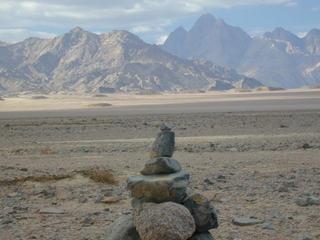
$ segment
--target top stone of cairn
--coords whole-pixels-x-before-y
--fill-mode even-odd
[[[160,130],[161,130],[157,135],[156,139],[152,145],[150,153],[150,157],[151,159],[155,158],[164,157],[172,157],[173,153],[174,153],[175,141],[175,134],[168,125],[163,123],[162,125],[161,123]]]

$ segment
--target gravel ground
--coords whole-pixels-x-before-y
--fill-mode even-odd
[[[207,195],[218,209],[220,221],[220,227],[212,232],[216,239],[230,240],[277,239],[320,239],[320,206],[315,204],[301,204],[298,200],[308,196],[318,200],[320,196],[320,111],[288,111],[284,112],[244,112],[111,116],[47,118],[25,118],[0,120],[0,240],[23,239],[105,239],[107,226],[121,215],[130,213],[130,198],[125,186],[126,177],[139,173],[148,157],[147,150],[157,132],[161,122],[174,123],[177,144],[175,157],[192,176],[190,185]],[[255,217],[264,223],[249,226],[239,226],[232,223],[235,217]],[[107,203],[112,199],[117,203]]]

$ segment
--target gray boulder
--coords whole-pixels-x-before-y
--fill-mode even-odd
[[[190,238],[193,234],[195,230],[195,225],[194,220],[189,211],[182,205],[171,202],[168,202],[160,204],[148,203],[143,204],[141,208],[135,210],[134,215],[134,224],[142,240],[186,240]]]
[[[214,240],[213,236],[208,232],[204,233],[197,233],[190,238],[190,240]]]
[[[139,235],[134,226],[133,221],[133,217],[130,215],[125,215],[127,216],[122,216],[117,220],[111,224],[108,228],[106,235],[106,240],[140,240],[140,239]]]
[[[128,178],[127,183],[127,187],[131,192],[133,198],[143,199],[148,202],[152,202],[159,203],[166,202],[170,201],[179,203],[183,201],[186,196],[186,192],[190,176],[186,171],[181,171],[173,174],[163,175],[141,176],[132,176]]]
[[[151,148],[150,153],[150,157],[151,159],[161,157],[172,157],[174,151],[175,143],[175,134],[167,125],[163,124],[162,124],[160,128],[162,130],[158,134]]]
[[[179,162],[177,160],[166,157],[158,157],[160,158],[155,158],[148,161],[147,162],[144,167],[144,168],[141,172],[141,174],[146,175],[164,174],[168,174],[175,173],[181,171],[181,166]]]
[[[215,209],[208,199],[206,197],[199,193],[189,190],[187,195],[188,195],[186,199],[184,200],[183,204],[191,213],[195,221],[196,227],[196,231],[199,232],[206,232],[211,229],[217,228],[218,226],[218,219],[217,214]]]

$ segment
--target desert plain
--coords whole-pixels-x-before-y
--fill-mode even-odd
[[[127,176],[138,175],[148,157],[148,149],[163,122],[173,124],[176,135],[176,151],[174,156],[191,175],[191,186],[207,195],[218,211],[220,227],[210,233],[219,240],[292,240],[320,239],[320,206],[317,201],[320,197],[320,90],[296,90],[290,91],[251,93],[191,93],[187,94],[139,95],[113,94],[90,96],[45,95],[36,97],[27,95],[4,98],[0,103],[0,240],[31,239],[65,240],[74,239],[81,240],[106,239],[108,226],[121,215],[131,214],[130,197],[126,188]],[[246,217],[261,220],[259,224],[240,226],[232,222],[239,217]],[[313,203],[303,201],[306,196],[314,199]]]

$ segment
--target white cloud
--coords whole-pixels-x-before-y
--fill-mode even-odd
[[[297,33],[298,37],[303,38],[304,37],[309,33],[307,32],[299,32]]]
[[[150,27],[148,26],[136,26],[132,28],[131,27],[131,31],[134,33],[144,33],[149,32],[154,30]]]
[[[46,38],[52,38],[56,36],[55,34],[45,32],[37,31],[32,31],[25,29],[0,29],[0,37],[1,41],[7,42],[9,43],[13,43],[24,40],[25,39],[31,36],[33,37]]]
[[[165,28],[180,18],[188,17],[190,15],[199,14],[212,11],[217,8],[229,8],[240,5],[279,4],[286,5],[295,4],[296,0],[104,0],[40,0],[0,0],[0,29],[25,29],[25,35],[28,33],[33,34],[38,31],[26,30],[27,29],[39,29],[39,32],[63,32],[75,26],[80,26],[89,30],[101,32],[116,29],[131,29],[135,32],[141,34],[152,34],[155,40],[169,31]],[[11,41],[16,41],[18,34],[9,34],[8,38],[12,36]]]

